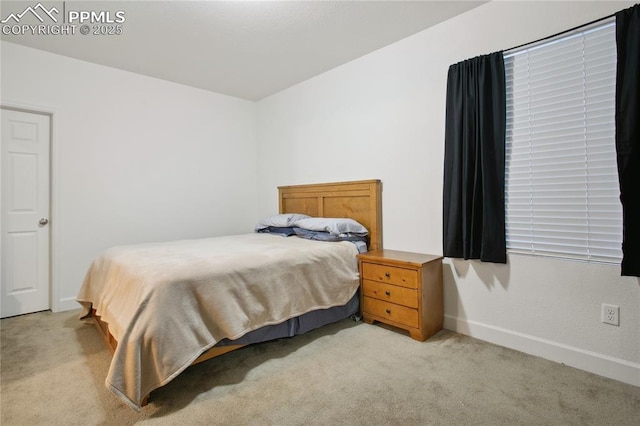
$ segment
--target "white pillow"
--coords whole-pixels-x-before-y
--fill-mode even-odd
[[[346,233],[359,236],[365,236],[369,233],[366,228],[355,220],[347,218],[314,218],[311,217],[302,219],[296,221],[292,226],[314,231],[321,231],[328,232],[333,235],[347,234]]]
[[[255,226],[255,232],[270,227],[290,227],[294,226],[294,222],[305,218],[309,218],[310,216],[302,214],[288,213],[290,214],[278,214],[274,215],[264,218],[258,222]]]

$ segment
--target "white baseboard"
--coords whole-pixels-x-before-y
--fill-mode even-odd
[[[640,386],[640,364],[581,349],[549,340],[465,319],[445,315],[444,322],[444,328],[485,341],[563,364],[635,386]]]

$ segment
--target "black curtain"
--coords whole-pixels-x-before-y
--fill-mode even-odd
[[[443,203],[443,252],[446,257],[470,259],[500,263],[506,263],[505,210],[504,191],[505,163],[506,97],[504,61],[502,51],[467,60],[450,66],[448,73],[446,115]]]
[[[640,276],[640,5],[636,5],[631,8],[616,13],[617,72],[615,121],[616,125],[616,141],[620,194],[623,211],[623,240],[622,244],[623,256],[620,274],[628,276]]]

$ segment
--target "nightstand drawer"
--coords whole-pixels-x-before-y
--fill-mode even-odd
[[[418,284],[418,272],[414,269],[407,269],[370,263],[362,263],[362,276],[365,279],[397,285],[410,288],[417,288]]]
[[[418,297],[417,290],[407,288],[364,279],[362,283],[362,287],[363,295],[377,299],[413,308],[418,308]]]
[[[417,328],[419,325],[419,316],[417,310],[398,305],[392,303],[386,302],[368,297],[363,297],[363,312],[398,323]]]

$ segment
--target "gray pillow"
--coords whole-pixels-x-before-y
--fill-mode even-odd
[[[271,227],[292,227],[295,221],[311,217],[307,215],[292,213],[286,214],[278,214],[267,217],[262,219],[256,224],[254,229],[256,232]]]
[[[300,228],[286,227],[281,227],[269,226],[269,227],[257,230],[254,232],[261,233],[269,233],[287,237],[289,236],[296,235],[295,229],[299,229]]]
[[[319,231],[328,232],[333,235],[350,234],[360,236],[365,236],[369,234],[366,228],[355,220],[347,218],[314,218],[310,217],[298,220],[292,225],[296,227],[313,231]]]
[[[367,238],[366,236],[360,236],[348,233],[343,233],[339,235],[334,235],[328,232],[322,231],[313,231],[301,228],[294,228],[295,234],[299,237],[312,240],[333,242],[346,241],[352,241],[350,242],[361,241],[366,242]]]

